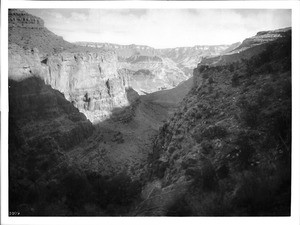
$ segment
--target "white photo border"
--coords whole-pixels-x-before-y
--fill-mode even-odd
[[[299,84],[300,86],[299,78],[300,74],[299,65],[300,55],[299,43],[300,1],[197,1],[102,1],[98,2],[94,1],[2,1],[1,12],[1,140],[1,224],[23,224],[21,225],[47,224],[51,225],[58,224],[97,224],[101,223],[106,224],[142,224],[147,225],[172,223],[173,224],[199,224],[201,223],[206,225],[215,224],[229,225],[266,224],[278,225],[287,224],[300,225],[299,207],[300,199],[299,193],[300,189],[300,167],[299,143],[298,130],[300,126],[297,116],[300,115]],[[8,8],[99,8],[120,9],[133,8],[178,9],[185,8],[220,9],[292,9],[292,190],[291,213],[291,217],[8,217],[8,210],[8,56]]]

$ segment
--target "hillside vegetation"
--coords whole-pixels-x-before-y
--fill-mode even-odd
[[[162,127],[154,145],[149,171],[149,175],[155,183],[158,179],[161,184],[159,196],[164,196],[169,189],[178,194],[169,199],[170,203],[160,207],[154,201],[144,204],[144,208],[156,207],[160,212],[150,210],[149,214],[209,216],[242,215],[290,215],[291,155],[291,38],[285,38],[268,44],[263,52],[248,59],[242,59],[233,63],[219,66],[199,65],[194,71],[194,86],[182,103],[179,110]],[[184,193],[180,192],[182,184],[187,184]]]

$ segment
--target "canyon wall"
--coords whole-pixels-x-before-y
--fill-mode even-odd
[[[9,24],[10,29],[9,34],[10,43],[9,46],[9,79],[20,81],[30,77],[39,77],[53,88],[63,93],[66,99],[87,116],[88,119],[93,122],[99,122],[104,120],[110,116],[112,109],[117,108],[121,108],[129,105],[127,89],[129,88],[129,79],[126,73],[118,70],[118,59],[116,54],[112,51],[96,50],[88,51],[88,49],[70,48],[74,46],[55,35],[44,27],[44,23],[40,18],[30,15],[23,11],[17,10],[9,10],[10,17]],[[37,37],[31,37],[35,32],[39,34]],[[45,47],[46,46],[51,47],[52,43],[54,46],[53,50]],[[36,46],[32,42],[37,39]],[[130,100],[134,101],[137,94]]]
[[[39,77],[47,84],[51,85],[51,87],[63,93],[66,99],[73,103],[73,105],[86,115],[88,119],[94,122],[101,121],[110,116],[110,114],[113,108],[129,106],[126,89],[128,88],[128,77],[123,73],[119,73],[117,69],[117,56],[111,52],[94,52],[90,53],[80,52],[74,53],[64,52],[44,58],[40,58],[38,49],[29,50],[25,50],[16,45],[11,45],[9,49],[9,78],[15,80],[21,80],[33,76]]]
[[[183,47],[160,49],[156,49],[148,46],[140,45],[122,45],[106,43],[84,42],[77,42],[75,45],[93,48],[93,49],[114,51],[118,55],[119,67],[122,70],[126,70],[130,78],[130,85],[141,95],[167,89],[170,89],[175,87],[192,76],[193,70],[197,65],[200,62],[206,57],[211,57],[225,53],[237,47],[241,43],[236,43],[232,45],[199,46],[189,47]]]

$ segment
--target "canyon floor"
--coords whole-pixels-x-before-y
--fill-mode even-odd
[[[152,153],[153,143],[155,138],[158,133],[159,129],[162,125],[174,112],[190,89],[192,84],[192,79],[183,82],[176,88],[169,90],[160,91],[141,96],[127,107],[115,109],[109,119],[95,124],[95,130],[92,136],[87,139],[82,143],[69,151],[68,154],[73,161],[80,164],[83,167],[89,170],[101,171],[102,174],[110,175],[115,175],[121,171],[125,171],[134,179],[140,179],[146,170],[148,157]]]

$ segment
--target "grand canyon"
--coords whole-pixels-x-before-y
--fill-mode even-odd
[[[9,211],[18,212],[26,216],[254,216],[290,216],[291,183],[291,27],[259,32],[241,42],[224,45],[201,45],[161,49],[143,45],[126,45],[83,41],[71,43],[47,29],[42,19],[19,9],[9,9],[8,77],[9,81]]]

